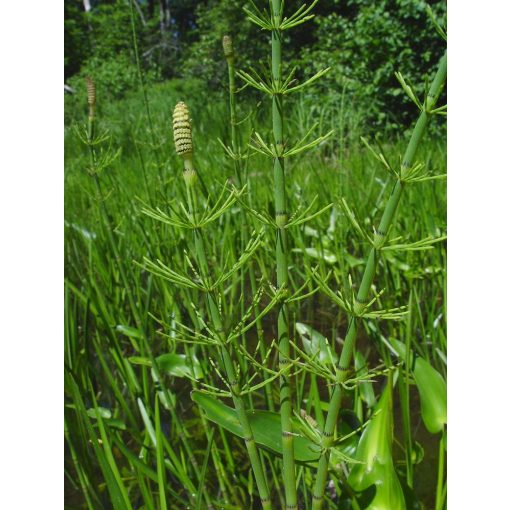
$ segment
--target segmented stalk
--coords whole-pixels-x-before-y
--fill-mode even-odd
[[[284,160],[281,156],[284,147],[283,134],[283,95],[274,93],[272,100],[272,116],[274,143],[279,157],[274,157],[274,180],[275,218],[278,228],[276,234],[276,250],[277,288],[286,288],[288,284],[287,233],[286,226],[287,220]],[[294,444],[291,419],[292,415],[291,382],[288,374],[283,374],[280,379],[280,405],[283,459],[283,472],[286,506],[287,510],[297,509],[297,497],[294,456]],[[271,37],[272,53],[272,76],[274,87],[278,90],[282,82],[282,34],[278,27],[282,19],[281,0],[272,0],[272,7],[274,24]],[[289,363],[290,353],[288,317],[288,308],[284,299],[278,312],[278,322],[277,326],[280,357],[280,366],[284,367]]]
[[[231,355],[226,346],[223,324],[216,299],[212,292],[207,292],[206,297],[207,308],[214,327],[221,340],[220,355],[230,389],[237,416],[243,432],[243,436],[250,460],[261,501],[263,510],[272,510],[272,505],[261,458],[257,448],[241,394],[241,389]],[[184,176],[187,192],[189,215],[193,217],[196,209],[195,205],[196,199],[194,186],[196,182],[196,171],[193,166],[192,156],[193,150],[191,127],[188,110],[185,104],[181,102],[176,105],[173,116],[174,138],[177,153],[183,157],[184,163]],[[202,277],[207,278],[208,268],[206,253],[202,234],[199,229],[193,229],[195,252]]]
[[[91,121],[93,121],[95,115],[96,97],[96,89],[95,84],[93,80],[89,75],[84,79],[86,80],[87,96],[87,102],[89,107],[89,111],[88,116]]]
[[[312,510],[319,510],[323,508],[325,486],[327,479],[330,448],[333,442],[336,423],[341,405],[341,383],[345,382],[351,362],[360,319],[352,316],[349,321],[346,337],[339,361],[337,383],[334,389],[329,406],[322,441],[323,452],[320,457],[313,494]],[[372,247],[368,256],[360,287],[356,297],[357,307],[361,310],[368,301],[370,289],[374,278],[379,251],[382,247],[391,225],[404,188],[404,182],[397,180],[392,190],[374,237],[376,247]],[[446,78],[446,53],[440,61],[438,70],[428,93],[426,104],[416,123],[402,162],[401,168],[402,176],[413,166],[417,150],[424,134],[431,110],[436,103]]]

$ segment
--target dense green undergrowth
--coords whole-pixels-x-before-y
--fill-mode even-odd
[[[155,221],[142,210],[156,207],[169,214],[185,194],[181,164],[174,150],[171,131],[171,113],[176,102],[185,99],[193,117],[194,159],[199,175],[199,203],[214,202],[235,180],[234,167],[221,145],[229,143],[229,112],[226,92],[204,93],[199,82],[171,81],[148,87],[150,122],[140,92],[132,92],[120,101],[103,102],[98,85],[96,164],[101,163],[97,179],[89,173],[93,166],[85,144],[86,96],[81,88],[68,106],[65,130],[65,412],[67,501],[69,508],[259,508],[257,492],[243,443],[233,429],[212,426],[206,411],[189,396],[194,388],[226,387],[201,335],[209,334],[200,320],[205,298],[194,287],[181,294],[176,285],[149,272],[144,260],[159,260],[196,278],[187,258],[193,259],[190,231]],[[396,433],[388,448],[409,508],[435,508],[438,436],[428,431],[418,375],[404,369],[395,341],[401,341],[439,373],[446,376],[445,181],[408,184],[389,238],[400,245],[430,238],[438,239],[429,249],[389,250],[377,261],[376,291],[385,291],[377,300],[381,308],[409,305],[409,312],[402,321],[363,320],[357,346],[356,369],[367,365],[370,377],[351,386],[342,411],[355,429],[373,417],[377,398],[387,407],[374,416],[391,416]],[[289,303],[293,357],[326,339],[336,352],[340,351],[347,325],[347,314],[314,287],[311,268],[333,287],[349,289],[349,277],[360,282],[367,245],[348,219],[340,201],[344,197],[362,229],[372,232],[393,185],[393,179],[359,139],[368,129],[352,104],[340,101],[331,104],[304,95],[287,104],[286,131],[289,145],[304,137],[314,123],[316,137],[334,128],[334,134],[309,152],[287,161],[289,213],[299,213],[314,201],[312,213],[332,203],[329,209],[292,229],[289,248],[289,276],[292,290],[301,289],[305,299]],[[271,169],[266,158],[250,149],[245,169],[246,185],[242,195],[203,231],[209,250],[207,264],[217,278],[236,265],[253,231],[261,236],[250,260],[254,282],[245,266],[230,276],[218,296],[227,331],[244,318],[270,305],[274,295],[274,232],[247,210],[274,212]],[[304,370],[295,371],[295,406],[321,425],[332,386]],[[235,340],[255,357],[265,344],[268,366],[277,367],[275,313],[272,309]],[[254,138],[254,128],[264,137],[269,134],[270,112],[255,99],[239,104],[240,131],[243,144]],[[345,466],[333,472],[326,496],[328,508],[362,508],[370,494],[361,495],[357,504],[347,486]],[[435,176],[445,172],[445,144],[441,137],[425,137],[417,157]],[[261,451],[269,470],[267,475],[277,509],[283,498],[278,450],[269,437]],[[250,408],[278,410],[278,384],[267,384],[245,394]],[[396,136],[369,140],[383,151],[392,165],[399,166],[409,133]],[[315,467],[306,463],[297,464],[301,508],[308,508]],[[243,383],[255,385],[268,378],[235,350]],[[381,397],[382,372],[394,374],[393,398]],[[361,429],[353,433],[359,442]]]

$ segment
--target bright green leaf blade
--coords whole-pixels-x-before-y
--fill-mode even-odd
[[[192,377],[192,371],[187,364],[183,356],[173,353],[168,353],[160,355],[156,359],[158,368],[161,372],[172,376],[179,377]]]
[[[392,386],[390,378],[382,395],[374,410],[373,417],[363,433],[358,446],[355,457],[362,464],[355,464],[350,473],[348,480],[350,486],[357,491],[364,491],[375,484],[376,493],[366,510],[405,510],[405,501],[401,486],[394,468],[392,456],[393,431],[392,412]]]
[[[96,407],[98,408],[89,408],[87,411],[87,415],[92,418],[97,418],[98,413],[103,419],[107,419],[111,418],[111,412],[109,409],[101,407]]]
[[[420,397],[421,413],[424,423],[428,431],[432,433],[439,433],[447,422],[447,392],[446,383],[441,374],[430,365],[426,360],[421,357],[416,357],[411,368],[413,376],[417,386]],[[405,344],[395,339],[390,339],[391,345],[402,359],[405,359]]]
[[[149,358],[137,356],[133,356],[128,358],[129,362],[132,364],[137,365],[141,365],[150,367],[153,365],[152,364]]]
[[[133,338],[140,340],[143,339],[143,333],[137,329],[129,326],[121,325],[117,325],[116,328],[117,331],[128,337]]]
[[[273,412],[256,410],[247,412],[249,421],[251,426],[256,443],[282,456],[282,449],[280,415]],[[229,407],[222,403],[218,400],[211,396],[197,391],[192,392],[192,399],[204,409],[207,418],[231,432],[239,437],[243,437],[241,426],[238,420],[235,409]],[[305,437],[299,435],[294,438],[294,448],[296,461],[301,462],[313,462],[317,460],[319,456],[317,446]]]
[[[434,369],[427,361],[420,357],[416,359],[413,375],[417,385],[420,396],[422,418],[428,431],[432,433],[436,433],[441,431],[447,422],[447,394],[446,383],[441,374]]]

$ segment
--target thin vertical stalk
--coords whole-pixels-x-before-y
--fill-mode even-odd
[[[341,405],[342,383],[346,380],[354,349],[360,319],[354,316],[350,316],[347,332],[338,367],[337,383],[333,391],[323,432],[323,438],[322,442],[323,452],[320,456],[313,495],[312,510],[321,510],[324,502],[324,493],[327,479],[330,450],[333,441],[336,424]],[[426,104],[417,121],[402,161],[402,170],[404,174],[413,165],[418,147],[423,137],[430,116],[429,112],[436,103],[446,78],[446,53],[440,61],[438,70],[428,93]],[[397,180],[394,185],[377,230],[374,236],[384,239],[389,230],[399,203],[405,185],[401,180]],[[376,245],[370,249],[361,283],[356,298],[357,303],[362,306],[368,302],[370,289],[374,278],[380,246]]]
[[[283,151],[284,139],[283,97],[281,93],[274,93],[272,100],[272,117],[274,144],[279,157],[274,157],[274,183],[275,217],[278,228],[276,232],[276,258],[277,288],[286,288],[288,284],[287,233],[286,226],[287,220],[285,179]],[[294,443],[291,418],[292,414],[292,406],[291,383],[289,375],[285,373],[280,378],[280,405],[283,459],[283,473],[286,504],[286,510],[298,509],[294,454]],[[282,34],[279,26],[282,19],[281,0],[272,0],[273,27],[271,35],[272,59],[272,79],[275,90],[279,90],[282,82]],[[288,308],[284,299],[278,311],[277,327],[281,366],[288,366],[290,355]]]
[[[242,429],[243,435],[261,500],[262,508],[266,510],[272,510],[272,505],[268,489],[267,482],[261,459],[247,415],[236,370],[226,343],[225,333],[221,316],[213,291],[206,290],[206,305],[213,327],[219,338],[219,344],[220,358],[227,377],[227,381],[231,392],[238,419]],[[196,205],[195,185],[197,181],[197,174],[193,166],[193,143],[189,113],[186,105],[181,102],[176,105],[173,116],[173,128],[176,151],[183,159],[184,165],[183,177],[186,185],[188,215],[195,225]],[[208,289],[210,279],[204,240],[200,228],[195,227],[192,231],[198,269]]]
[[[260,455],[257,448],[241,394],[241,389],[230,353],[225,344],[223,323],[215,297],[210,291],[206,295],[207,307],[214,327],[221,339],[220,356],[227,378],[232,395],[234,405],[243,432],[243,436],[250,460],[258,489],[263,509],[268,510],[272,509],[272,504],[270,498],[265,475]],[[194,229],[193,233],[196,255],[202,275],[206,277],[208,273],[207,266],[207,260],[203,237],[199,229]],[[190,214],[193,218],[195,201],[194,190],[191,186],[188,186],[188,208]]]
[[[446,440],[446,431],[443,429],[439,445],[439,450],[438,471],[436,491],[435,506],[435,510],[442,510],[444,505],[445,495],[445,487],[443,483],[444,477],[445,460]]]
[[[411,430],[410,405],[410,371],[407,367],[411,367],[411,346],[412,324],[413,287],[411,290],[408,306],[410,312],[407,320],[406,329],[406,356],[405,363],[406,369],[404,377],[399,377],[399,392],[401,401],[402,417],[405,440],[406,470],[406,479],[408,486],[412,488],[414,484],[413,446]]]

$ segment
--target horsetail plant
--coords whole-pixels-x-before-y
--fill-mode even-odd
[[[227,177],[221,155],[211,150],[210,157],[199,161],[188,106],[173,95],[172,83],[163,89],[164,101],[176,105],[171,119],[180,177],[162,180],[161,143],[168,129],[168,115],[150,116],[134,28],[135,2],[130,1],[135,56],[143,95],[121,164],[111,165],[118,155],[98,113],[94,81],[87,77],[88,123],[78,135],[88,148],[90,184],[71,179],[82,204],[71,206],[83,214],[90,211],[89,196],[96,199],[81,231],[79,215],[66,233],[66,254],[71,263],[66,281],[66,388],[69,399],[64,431],[74,466],[65,474],[85,498],[88,508],[100,510],[111,504],[116,508],[283,508],[287,510],[337,508],[397,510],[410,503],[418,447],[409,389],[418,391],[425,430],[440,437],[435,510],[445,507],[446,403],[444,378],[433,366],[435,360],[446,366],[444,329],[431,325],[443,311],[444,297],[427,281],[428,265],[441,266],[443,251],[429,260],[420,254],[445,238],[423,221],[413,221],[412,227],[432,229],[437,237],[415,236],[418,241],[403,241],[391,231],[404,188],[416,216],[437,218],[443,204],[432,185],[419,194],[409,184],[440,178],[425,173],[426,164],[441,161],[441,151],[429,150],[427,163],[416,162],[417,150],[431,116],[444,114],[444,107],[435,107],[446,75],[446,56],[423,101],[402,74],[395,74],[405,93],[421,112],[399,166],[379,148],[361,140],[390,176],[377,197],[377,209],[386,192],[390,195],[374,234],[368,234],[347,202],[365,202],[379,182],[360,151],[344,156],[350,170],[358,167],[370,184],[368,190],[356,185],[332,210],[326,235],[318,224],[306,224],[333,205],[311,212],[318,197],[294,213],[294,204],[302,201],[301,182],[308,193],[318,189],[328,203],[338,181],[338,145],[331,144],[331,156],[302,161],[293,166],[290,180],[287,159],[321,144],[332,132],[309,141],[315,126],[307,126],[308,97],[301,97],[291,111],[285,98],[321,77],[327,70],[297,82],[296,69],[286,70],[283,43],[287,31],[311,19],[316,0],[285,17],[283,0],[268,0],[268,9],[260,9],[250,0],[247,18],[271,36],[271,62],[267,71],[237,70],[238,59],[231,36],[223,36],[222,45],[228,74],[229,144],[220,142],[233,164]],[[271,98],[271,130],[267,141],[256,131],[245,138],[241,127],[236,79]],[[398,476],[393,433],[393,381],[399,384],[408,492]],[[328,340],[325,328],[335,335],[344,313],[330,323],[329,311],[306,299],[318,290],[347,313],[347,331],[339,354]],[[374,286],[375,271],[384,262],[384,287],[395,287],[395,300],[401,300],[410,281],[409,307],[387,308],[380,306],[382,291]],[[198,113],[207,112],[207,142],[214,144],[213,129],[224,135],[227,127],[225,104],[216,100]],[[371,367],[374,351],[356,349],[356,339],[363,326],[380,344],[382,361]],[[352,256],[344,248],[350,229],[371,247],[366,259]],[[256,153],[270,159],[273,181],[262,178],[249,158]],[[195,419],[180,414],[179,405],[190,406],[182,384],[189,384]],[[346,267],[363,269],[360,287],[355,288]],[[373,383],[384,375],[388,383],[378,396]],[[410,215],[401,214],[403,230],[411,236]],[[306,135],[296,142],[291,140],[293,123]],[[328,119],[327,108],[312,106],[309,112]],[[130,142],[135,142],[141,164],[132,163]],[[341,407],[345,391],[352,395],[352,408]],[[353,229],[338,228],[341,213]],[[420,304],[431,296],[422,321]],[[380,319],[403,319],[407,320],[381,325]],[[95,193],[82,193],[86,186],[95,186]],[[133,196],[143,204],[141,211],[134,205]],[[174,182],[173,197],[164,192]],[[174,386],[176,376],[189,380]],[[154,206],[156,198],[164,200],[162,208]],[[199,171],[201,161],[211,171]],[[243,456],[235,450],[242,441]],[[319,242],[322,250],[307,247]],[[197,131],[206,124],[198,118]],[[336,290],[346,280],[347,290]],[[405,328],[405,343],[398,342]],[[401,269],[405,261],[413,270]]]
[[[333,444],[338,415],[341,407],[342,385],[346,380],[353,354],[360,319],[367,316],[369,307],[372,302],[369,297],[380,253],[384,249],[393,220],[406,183],[426,180],[432,178],[423,175],[423,165],[415,163],[416,154],[431,115],[443,113],[444,107],[434,108],[446,80],[446,52],[439,63],[437,72],[423,102],[418,104],[420,113],[398,171],[392,171],[396,176],[395,182],[378,227],[374,231],[372,246],[368,255],[360,287],[350,306],[346,301],[333,292],[317,279],[319,284],[334,301],[350,313],[347,332],[338,365],[337,380],[328,408],[327,417],[323,431],[322,452],[319,462],[314,488],[312,510],[319,510],[323,507],[329,460],[329,447]],[[344,203],[344,210],[359,232],[360,227]],[[398,75],[399,80],[404,82],[406,92],[417,100],[412,88]],[[383,154],[379,153],[377,157],[386,168],[392,170]]]
[[[289,282],[287,253],[288,247],[286,224],[287,220],[287,204],[283,152],[283,94],[274,92],[272,99],[273,135],[276,152],[274,159],[274,180],[275,218],[278,228],[276,234],[276,254],[277,288],[286,288]],[[298,509],[292,424],[292,405],[291,382],[288,375],[282,375],[280,385],[280,404],[283,454],[283,472],[286,506],[287,510]],[[282,33],[279,25],[281,14],[281,7],[280,0],[272,0],[274,24],[271,33],[272,57],[272,79],[277,91],[282,80]],[[280,365],[284,366],[289,360],[290,356],[289,333],[289,321],[287,304],[283,301],[278,312],[277,327],[280,356]]]
[[[212,329],[207,328],[214,337],[214,343],[218,346],[220,360],[226,377],[226,382],[230,391],[237,415],[243,431],[243,436],[262,504],[262,508],[269,510],[273,508],[261,456],[255,443],[253,434],[241,392],[241,387],[235,364],[230,352],[218,301],[214,293],[214,285],[209,275],[208,262],[203,234],[201,230],[200,219],[197,208],[197,199],[195,186],[197,181],[197,172],[193,163],[193,144],[190,115],[185,103],[179,102],[174,109],[173,118],[173,132],[176,152],[182,158],[184,166],[183,176],[185,183],[187,198],[187,207],[186,216],[189,221],[188,226],[192,231],[194,246],[194,253],[197,264],[197,273],[202,283],[200,287],[205,293],[206,307],[211,321]],[[167,272],[166,277],[170,275],[174,282],[189,286],[192,281],[186,281],[184,276],[179,277],[176,272]],[[148,263],[148,267],[161,275],[161,266]],[[228,199],[219,209],[221,213],[232,204],[232,200]],[[218,210],[212,215],[217,217]]]
[[[305,145],[303,140],[293,148],[287,150],[284,135],[284,119],[283,96],[300,89],[322,76],[327,70],[321,71],[302,84],[291,86],[296,69],[292,70],[286,79],[283,78],[282,41],[284,31],[300,24],[314,16],[309,13],[318,0],[316,0],[309,6],[304,5],[288,18],[283,16],[283,2],[279,0],[269,0],[269,10],[260,11],[252,1],[253,11],[245,9],[249,19],[263,30],[269,30],[271,34],[271,71],[267,83],[253,70],[251,74],[241,71],[240,76],[250,85],[272,98],[272,121],[273,141],[270,145],[264,142],[257,134],[258,145],[255,149],[273,158],[275,224],[276,230],[276,245],[275,249],[276,263],[277,289],[288,292],[289,279],[288,266],[288,236],[289,218],[287,208],[285,169],[285,158],[321,143],[325,136]],[[280,408],[283,458],[283,475],[286,510],[297,510],[298,505],[294,449],[294,435],[292,423],[293,409],[290,373],[284,371],[280,379]],[[277,332],[280,368],[285,368],[290,362],[289,319],[289,310],[284,296],[277,311]]]

